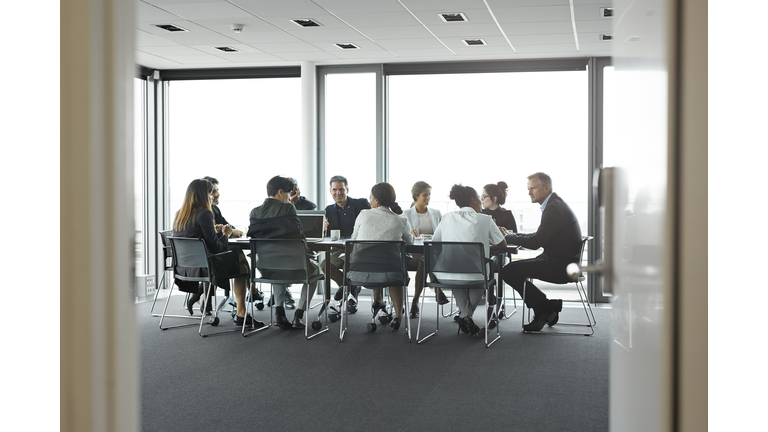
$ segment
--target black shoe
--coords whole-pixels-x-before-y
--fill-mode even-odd
[[[488,304],[493,306],[494,305],[496,304],[496,296],[493,292],[489,292],[487,296],[488,298]]]
[[[290,304],[288,301],[286,301],[284,307],[285,309],[290,310],[296,309],[295,302],[292,301]]]
[[[488,319],[487,317],[488,325],[488,329],[493,329],[497,326],[499,321],[495,314],[493,309],[489,309],[488,312]]]
[[[419,308],[417,305],[413,304],[411,309],[410,311],[409,318],[414,319],[419,317]]]
[[[267,303],[266,307],[272,307],[274,304],[274,296],[271,296]]]
[[[292,322],[292,328],[295,329],[305,329],[306,326],[302,318],[296,317],[295,316]]]
[[[401,318],[395,317],[390,324],[391,330],[391,332],[397,331],[400,327],[401,322]]]
[[[353,298],[347,300],[347,309],[348,313],[353,314],[357,312],[357,301]]]
[[[455,318],[458,323],[459,327],[459,331],[460,331],[465,334],[469,334],[469,328],[467,325],[467,321],[464,319],[457,316]]]
[[[440,306],[441,305],[447,304],[450,302],[445,295],[442,290],[441,290],[437,292],[436,296],[436,300]]]
[[[375,301],[372,306],[373,316],[375,317],[378,313],[379,311],[387,309],[385,304],[378,301]]]
[[[557,312],[561,312],[562,310],[562,300],[560,299],[556,299],[554,300],[549,300],[549,304],[552,311]]]
[[[288,309],[295,309],[295,301],[289,289],[286,288],[285,308]]]
[[[478,334],[480,330],[480,329],[474,322],[471,317],[467,317],[464,319],[466,322],[466,326],[468,330],[469,333],[474,336]]]
[[[249,294],[250,300],[251,302],[258,301],[262,301],[264,298],[264,294],[260,290],[252,289]]]
[[[241,328],[244,324],[248,327],[255,328],[260,328],[265,326],[266,324],[260,321],[252,319],[251,315],[248,315],[245,317],[234,316],[234,325]]]
[[[552,320],[556,322],[556,318],[557,312],[550,311],[534,315],[534,320],[530,323],[523,326],[524,331],[528,332],[535,331],[541,331],[545,324]]]
[[[276,321],[275,325],[283,329],[289,329],[293,328],[292,322],[288,320],[287,317],[281,315],[277,315],[276,317]]]
[[[553,312],[551,317],[547,318],[547,323],[550,327],[556,325],[559,319],[559,312]]]
[[[193,305],[200,300],[201,296],[199,293],[193,293],[189,298],[186,306],[188,311],[190,315],[193,315]]]
[[[339,287],[334,296],[334,300],[339,301],[342,299],[343,295],[343,287]]]
[[[207,303],[205,306],[205,311],[204,311],[202,303],[200,307],[200,312],[206,314],[204,315],[208,316],[212,315],[212,298],[208,298],[210,299],[205,303]]]

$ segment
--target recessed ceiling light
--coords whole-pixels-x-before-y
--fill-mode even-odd
[[[464,22],[469,21],[463,13],[441,13],[437,15],[439,15],[441,19],[445,22]]]
[[[606,8],[602,7],[604,8],[599,8],[600,12],[600,16],[604,18],[612,18],[614,9],[612,8]]]
[[[227,46],[223,46],[221,47],[213,47],[216,49],[225,52],[230,53],[234,52],[238,52],[240,51],[232,47]]]
[[[613,35],[611,34],[600,34],[599,36],[601,41],[612,41],[613,39]]]
[[[323,25],[313,19],[307,18],[305,19],[293,19],[289,21],[293,22],[293,23],[302,27],[317,27]]]
[[[154,24],[154,26],[158,27],[170,32],[186,32],[189,31],[181,27],[171,24]]]
[[[347,50],[350,49],[359,49],[359,47],[352,43],[336,43],[334,45],[341,49]]]
[[[470,46],[475,46],[486,45],[486,42],[482,39],[466,39],[462,40],[465,45]]]

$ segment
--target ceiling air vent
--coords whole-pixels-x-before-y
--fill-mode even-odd
[[[185,29],[171,24],[155,24],[155,26],[163,29],[170,32],[186,32],[189,31]]]
[[[612,41],[613,39],[613,35],[611,34],[600,34],[599,36],[601,41]]]
[[[345,50],[354,49],[359,49],[359,47],[352,43],[336,43],[334,45],[341,49]]]
[[[317,27],[322,25],[318,22],[312,19],[292,19],[291,22],[302,27]]]
[[[463,13],[441,13],[437,15],[439,15],[441,19],[445,22],[464,22],[469,21]]]
[[[614,9],[612,8],[599,8],[600,10],[600,16],[603,18],[612,18]]]
[[[486,42],[482,39],[464,39],[463,41],[465,45],[470,46],[477,46],[486,45]]]
[[[223,46],[221,47],[214,47],[215,49],[228,53],[238,52],[240,51],[232,47],[227,46]]]

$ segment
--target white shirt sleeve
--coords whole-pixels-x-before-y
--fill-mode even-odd
[[[492,245],[496,245],[502,242],[504,238],[495,222],[489,217],[490,221],[489,239]]]

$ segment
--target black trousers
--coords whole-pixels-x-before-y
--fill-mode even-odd
[[[542,280],[548,282],[561,284],[570,282],[566,270],[567,265],[575,261],[575,259],[552,257],[542,254],[535,258],[524,260],[514,261],[505,266],[502,271],[502,277],[506,284],[511,285],[522,297],[523,293],[523,286],[526,279],[531,278]],[[532,283],[528,283],[525,292],[525,302],[528,307],[534,309],[547,299],[546,295]]]

